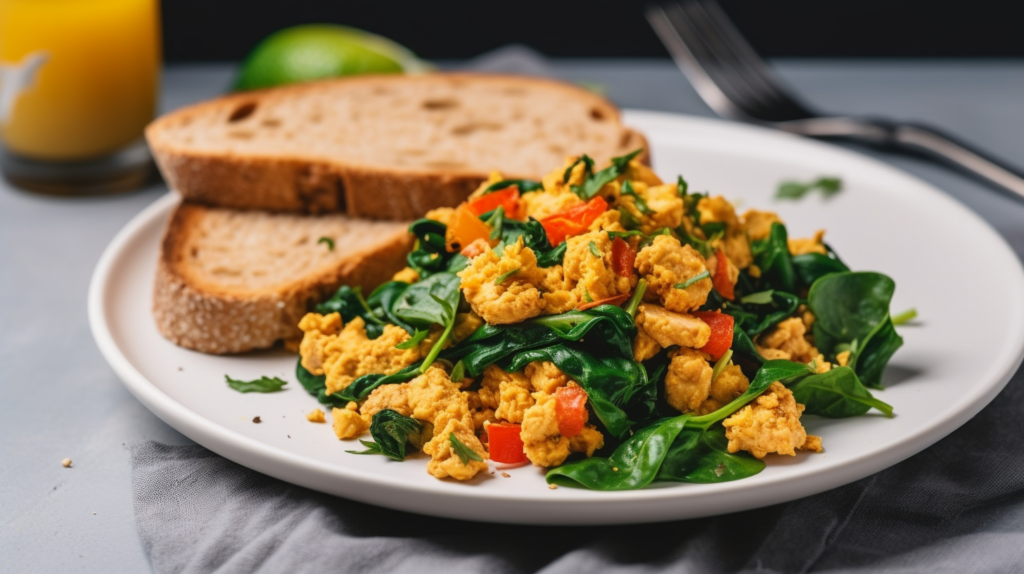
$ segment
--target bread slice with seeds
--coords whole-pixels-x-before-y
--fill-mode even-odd
[[[166,181],[189,201],[224,207],[306,213],[343,212],[355,217],[411,220],[436,207],[457,205],[495,169],[510,178],[539,178],[570,156],[587,153],[599,164],[647,145],[642,135],[622,125],[618,109],[604,98],[571,84],[544,79],[498,75],[437,73],[421,75],[360,76],[229,95],[175,111],[152,122],[145,134]]]
[[[298,321],[316,303],[329,297],[341,284],[360,285],[366,294],[404,266],[412,240],[405,223],[361,220],[338,214],[315,216],[212,208],[185,202],[172,215],[163,239],[154,289],[153,314],[160,332],[174,344],[206,353],[225,354],[270,347],[280,340],[299,337]]]

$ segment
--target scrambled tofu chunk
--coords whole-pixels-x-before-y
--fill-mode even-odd
[[[662,348],[655,339],[648,334],[640,325],[637,325],[638,329],[637,335],[633,342],[633,350],[634,360],[638,362],[643,362],[655,356],[660,352]]]
[[[806,327],[800,317],[792,317],[781,322],[773,329],[767,333],[761,335],[755,343],[758,352],[767,359],[784,359],[804,363],[809,363],[819,354],[817,349],[806,340]]]
[[[666,309],[681,313],[696,309],[705,303],[712,286],[712,280],[706,279],[697,281],[685,289],[677,289],[675,285],[680,284],[707,271],[704,260],[698,252],[688,245],[681,245],[678,239],[665,235],[658,235],[652,244],[640,250],[636,258],[635,267],[647,280],[649,292],[656,294]]]
[[[419,272],[410,267],[405,267],[405,268],[395,273],[392,278],[393,281],[399,281],[409,283],[414,283],[420,280]]]
[[[726,229],[720,245],[730,261],[739,269],[745,269],[752,263],[753,259],[746,229],[740,222],[731,203],[721,196],[710,196],[701,199],[698,203],[697,208],[700,214],[700,224],[717,222],[726,223]]]
[[[552,215],[565,211],[584,202],[576,194],[567,189],[556,192],[542,191],[527,193],[520,196],[520,208],[524,217],[531,217],[540,220]]]
[[[521,373],[508,373],[496,365],[489,365],[482,374],[481,388],[478,393],[482,407],[493,408],[498,419],[513,423],[521,423],[526,410],[533,406],[534,400],[531,394],[532,385],[528,376]]]
[[[433,423],[440,413],[445,413],[461,420],[470,420],[469,415],[468,395],[461,391],[458,384],[450,381],[448,375],[443,369],[436,367],[431,367],[423,374],[406,383],[409,404],[412,408],[412,417],[424,421]]]
[[[404,416],[412,416],[413,409],[409,401],[408,384],[390,384],[382,385],[374,389],[360,407],[360,411],[365,420],[369,422],[374,414],[382,410],[390,409]]]
[[[583,453],[588,457],[593,456],[594,452],[604,446],[604,436],[594,425],[586,424],[581,432],[569,439],[571,453]]]
[[[690,315],[669,311],[660,306],[647,304],[639,305],[636,321],[637,325],[641,327],[645,333],[655,340],[660,347],[679,346],[695,348],[700,348],[707,344],[710,337],[710,327],[699,319]]]
[[[461,279],[460,286],[473,311],[489,324],[508,324],[520,322],[538,315],[552,302],[552,307],[565,307],[566,303],[564,295],[552,295],[549,291],[557,291],[561,286],[561,268],[557,266],[546,269],[538,267],[536,257],[532,249],[525,247],[521,238],[514,244],[506,247],[501,258],[490,249],[473,259],[468,267],[457,274]],[[510,272],[515,272],[497,285],[495,281]],[[563,312],[574,307],[575,303],[566,308],[548,311]]]
[[[779,382],[774,382],[765,393],[724,421],[729,452],[747,451],[757,458],[762,458],[771,453],[795,455],[795,450],[804,446],[808,437],[799,419],[805,407],[796,402],[790,390]],[[820,439],[816,438],[810,446],[820,451]]]
[[[533,394],[536,404],[526,411],[521,427],[521,438],[524,444],[524,450],[528,458],[533,464],[543,467],[550,467],[559,465],[569,456],[571,448],[571,440],[560,435],[555,408],[556,404],[555,396],[538,392]]]
[[[782,224],[783,222],[775,212],[765,211],[750,209],[743,216],[744,227],[750,240],[757,241],[765,239],[770,235],[771,225],[776,222]]]
[[[423,451],[432,456],[427,466],[427,472],[437,478],[451,477],[457,480],[467,480],[471,479],[480,472],[488,470],[486,461],[488,455],[481,442],[477,437],[473,426],[458,418],[451,418],[445,417],[444,425],[435,424],[435,429],[440,429],[429,442],[424,445]],[[468,459],[464,462],[457,454],[450,438],[453,434],[460,442],[478,455],[483,460],[479,461]]]
[[[306,417],[309,422],[320,423],[326,423],[325,413],[319,409],[314,409],[307,414]]]
[[[333,423],[332,427],[337,437],[342,440],[351,439],[367,431],[369,427],[369,423],[365,420],[357,412],[347,409],[332,408]]]
[[[707,414],[715,411],[742,395],[748,388],[749,382],[738,365],[731,364],[726,367],[712,380],[708,397],[697,410],[698,414]]]
[[[326,316],[310,313],[305,316],[298,326],[304,331],[303,341],[300,345],[303,366],[314,375],[326,375],[327,394],[333,394],[345,388],[360,376],[373,373],[392,374],[420,359],[420,347],[404,350],[394,348],[409,338],[409,334],[399,326],[385,325],[383,334],[376,339],[369,339],[366,334],[365,323],[361,317],[354,318],[338,332],[336,328],[340,326],[340,315],[333,313]]]
[[[611,240],[607,232],[593,231],[566,239],[567,247],[563,262],[563,270],[565,279],[579,301],[597,301],[630,292],[630,279],[616,274],[613,270],[611,258]]]
[[[665,379],[666,399],[672,407],[684,413],[696,411],[709,396],[713,369],[708,362],[706,354],[683,346],[669,354],[671,360]]]
[[[641,186],[636,186],[637,192],[644,200],[653,213],[641,214],[641,231],[649,234],[661,228],[675,229],[682,224],[684,211],[682,198],[677,194],[677,188],[675,184],[663,184],[665,185]]]
[[[524,373],[529,380],[534,391],[541,392],[547,394],[554,394],[558,388],[568,385],[569,377],[557,367],[554,363],[547,361],[534,361],[525,366]]]
[[[826,255],[827,251],[824,245],[823,240],[825,230],[818,230],[812,238],[794,238],[788,239],[788,249],[791,255],[800,255],[810,253],[818,253],[822,255]]]
[[[428,211],[424,217],[431,220],[439,222],[447,226],[450,224],[455,212],[455,209],[450,207],[441,207]]]

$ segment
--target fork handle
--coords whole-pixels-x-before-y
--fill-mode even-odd
[[[841,139],[866,143],[877,147],[922,153],[996,185],[1024,200],[1024,172],[969,144],[939,130],[922,124],[892,122],[887,120],[840,117],[822,117],[780,123],[775,125],[783,130],[811,137],[826,139]]]

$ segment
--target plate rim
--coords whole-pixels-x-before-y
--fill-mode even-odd
[[[931,446],[968,421],[1000,393],[1024,359],[1024,326],[1016,334],[1016,356],[1008,359],[1000,372],[992,374],[987,385],[980,385],[961,408],[935,421],[883,452],[865,452],[836,467],[809,470],[801,474],[777,477],[753,487],[739,481],[700,486],[701,495],[724,499],[711,511],[681,512],[677,509],[659,510],[652,504],[666,506],[693,498],[694,492],[685,488],[659,488],[612,492],[583,491],[568,498],[551,497],[547,492],[530,493],[485,491],[466,487],[456,493],[387,477],[369,476],[358,470],[314,460],[261,442],[209,420],[170,397],[138,371],[119,348],[107,320],[106,294],[113,279],[112,271],[135,237],[168,213],[181,200],[173,190],[153,202],[133,218],[114,236],[98,261],[90,282],[87,305],[90,329],[102,355],[131,393],[159,418],[189,438],[232,461],[288,482],[340,496],[336,489],[324,489],[324,481],[341,481],[363,489],[359,492],[346,491],[345,497],[396,509],[443,517],[510,523],[555,524],[618,524],[662,521],[719,514],[785,502],[841,486],[888,468]],[[846,149],[765,128],[691,115],[624,109],[625,124],[633,121],[671,123],[759,137],[782,138],[817,148],[905,180],[971,219],[988,233],[1014,262],[1018,285],[1024,286],[1024,268],[1012,249],[987,221],[930,183],[879,160]],[[446,502],[463,502],[481,498],[497,505],[539,501],[555,510],[539,520],[480,515],[455,505],[447,513],[436,510]],[[605,516],[608,510],[638,505],[648,507],[649,518],[635,518],[636,511],[620,518]],[[431,497],[430,504],[397,503],[392,499],[395,489],[411,495]],[[603,512],[578,512],[578,507],[599,502]],[[814,486],[797,490],[783,483],[814,481]],[[298,480],[288,469],[312,474]]]

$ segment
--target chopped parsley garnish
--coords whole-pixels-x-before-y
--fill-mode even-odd
[[[449,438],[450,443],[454,452],[460,459],[464,465],[468,464],[468,461],[471,460],[479,462],[483,461],[479,454],[462,443],[456,436],[454,432],[451,432]]]
[[[522,269],[519,267],[511,270],[499,276],[494,282],[495,285],[499,285],[501,284],[520,271]]]
[[[912,308],[891,317],[892,324],[895,326],[902,325],[916,318],[917,317],[917,313],[916,309]]]
[[[832,196],[842,190],[842,179],[833,177],[821,177],[816,180],[807,183],[803,183],[795,181],[787,181],[780,184],[776,193],[776,198],[781,199],[800,199],[812,191],[819,190],[827,198]]]
[[[225,375],[226,382],[230,387],[239,392],[245,393],[254,392],[268,393],[280,391],[288,382],[276,377],[268,377],[264,376],[252,381],[245,381],[234,379],[227,375]]]
[[[429,332],[425,329],[417,329],[412,337],[395,346],[396,349],[405,350],[415,347],[421,343],[426,337]]]
[[[333,251],[335,247],[335,242],[330,238],[325,236],[319,238],[317,242],[318,244],[323,243],[328,246],[329,251]]]
[[[589,247],[590,251],[594,257],[600,258],[603,256],[602,255],[600,251],[594,242],[595,241],[590,241],[589,243]]]
[[[747,304],[759,304],[759,305],[772,303],[773,299],[772,296],[775,290],[764,290],[766,291],[755,292],[740,298],[740,303]]]

